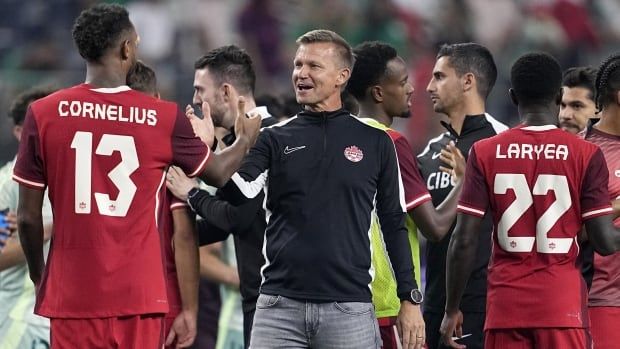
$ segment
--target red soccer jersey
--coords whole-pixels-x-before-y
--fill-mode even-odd
[[[13,178],[24,185],[43,190],[47,185],[54,218],[54,236],[35,308],[36,314],[56,318],[82,318],[105,317],[150,313],[164,313],[168,311],[160,238],[157,227],[167,165],[174,163],[192,175],[200,174],[209,157],[209,149],[195,136],[189,123],[176,104],[152,98],[125,86],[109,89],[95,89],[86,83],[58,92],[31,104],[26,117]]]
[[[589,295],[589,306],[609,306],[620,307],[620,254],[616,253],[608,256],[601,256],[595,252],[593,264],[594,272]],[[599,146],[603,153],[606,160],[609,172],[609,187],[610,201],[620,199],[620,136],[610,135],[594,128],[586,135],[586,140]],[[614,223],[620,228],[620,219],[616,219]]]
[[[494,221],[493,248],[489,269],[488,284],[486,329],[564,327],[582,328],[588,326],[588,316],[586,310],[587,290],[576,259],[579,252],[577,237],[585,220],[612,212],[607,188],[608,172],[602,153],[597,147],[553,126],[517,127],[474,144],[469,158],[462,195],[458,207],[459,212],[481,217],[488,208],[492,211]]]
[[[398,132],[392,129],[387,129],[386,131],[393,141],[395,147],[405,194],[406,206],[407,212],[425,202],[430,201],[431,197],[422,178],[416,162],[413,156],[412,149],[404,136]]]

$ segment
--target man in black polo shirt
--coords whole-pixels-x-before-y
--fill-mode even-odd
[[[438,169],[443,164],[439,157],[440,152],[452,139],[458,148],[466,158],[471,146],[478,140],[492,136],[508,128],[485,112],[485,101],[496,80],[497,70],[491,54],[485,47],[474,43],[442,45],[439,51],[431,80],[426,88],[430,94],[435,112],[447,115],[450,123],[441,122],[448,131],[430,140],[424,151],[418,155],[419,168],[425,180],[435,206],[442,203],[454,186],[450,175]],[[458,342],[470,348],[483,348],[483,335],[486,301],[486,281],[487,269],[491,248],[490,244],[492,225],[491,217],[487,213],[481,226],[482,230],[475,267],[464,294],[461,309],[464,315],[463,335],[469,335]],[[430,349],[441,348],[439,330],[445,309],[446,295],[446,255],[453,227],[449,234],[439,242],[428,241],[426,251],[427,262],[424,313],[426,327],[427,343]]]

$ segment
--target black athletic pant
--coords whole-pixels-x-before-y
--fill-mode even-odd
[[[480,313],[476,312],[468,313],[463,312],[464,319],[463,326],[463,335],[472,334],[472,335],[457,341],[457,343],[466,345],[468,349],[483,349],[484,345],[484,329],[485,313]],[[427,344],[429,349],[446,349],[446,346],[440,344],[440,333],[439,331],[444,314],[426,311],[423,315],[425,323]]]

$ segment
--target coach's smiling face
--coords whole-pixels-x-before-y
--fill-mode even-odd
[[[327,42],[314,42],[300,45],[295,56],[292,77],[297,103],[304,105],[308,109],[314,111],[332,111],[341,108],[340,94],[342,87],[345,85],[350,75],[350,69],[346,67],[337,51],[338,49],[335,44]]]

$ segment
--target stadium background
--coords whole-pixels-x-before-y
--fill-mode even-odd
[[[488,100],[487,111],[510,126],[516,123],[516,110],[510,103],[507,92],[510,66],[523,52],[544,50],[556,56],[564,68],[580,65],[598,65],[605,56],[620,49],[620,0],[174,0],[140,0],[135,1],[109,1],[126,5],[141,37],[139,52],[140,58],[155,69],[163,97],[184,105],[191,102],[194,60],[212,48],[232,43],[247,49],[253,58],[257,72],[257,95],[293,96],[290,78],[296,37],[311,29],[324,28],[336,31],[354,45],[366,40],[382,40],[394,45],[410,66],[410,77],[415,87],[411,119],[396,120],[395,127],[407,136],[417,155],[430,138],[442,131],[425,89],[430,77],[439,44],[473,41],[487,46],[495,57],[499,74],[497,83]],[[0,166],[14,156],[17,144],[11,132],[12,123],[6,116],[11,101],[16,94],[29,87],[43,84],[64,88],[84,81],[85,65],[73,45],[70,27],[80,11],[100,1],[82,0],[0,0],[0,111]]]
[[[247,49],[254,59],[258,77],[257,94],[292,95],[290,74],[295,47],[295,38],[309,29],[328,28],[340,33],[353,45],[365,40],[383,40],[395,46],[410,65],[410,70],[415,89],[411,119],[398,122],[396,127],[405,133],[417,154],[430,137],[441,131],[425,89],[429,79],[438,45],[445,42],[475,41],[488,47],[495,56],[499,72],[498,82],[490,97],[487,110],[499,119],[514,125],[516,111],[510,104],[507,95],[509,69],[514,60],[525,51],[542,50],[555,54],[564,68],[577,65],[597,65],[608,53],[620,50],[620,0],[610,0],[175,0],[140,0],[136,1],[113,1],[127,6],[141,36],[140,58],[156,69],[163,97],[185,104],[191,101],[194,60],[209,49],[232,42]],[[5,116],[12,98],[23,89],[40,84],[66,87],[83,81],[85,67],[73,45],[71,34],[72,23],[81,10],[97,2],[92,0],[0,0],[0,109]],[[0,117],[0,165],[11,159],[16,149],[16,143],[11,134],[11,122],[4,116]]]

